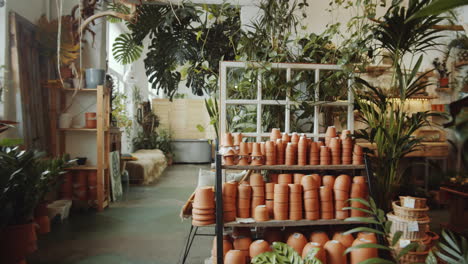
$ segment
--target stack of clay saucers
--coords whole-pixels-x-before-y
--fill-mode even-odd
[[[213,224],[215,223],[215,201],[214,192],[212,187],[199,187],[196,191],[193,204],[192,215],[192,225],[197,226],[203,226]]]

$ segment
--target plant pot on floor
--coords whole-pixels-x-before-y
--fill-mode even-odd
[[[17,225],[13,225],[5,227],[0,233],[0,263],[9,264],[16,264],[24,260],[25,256],[32,253],[37,250],[37,238],[34,223],[28,223],[30,224]]]

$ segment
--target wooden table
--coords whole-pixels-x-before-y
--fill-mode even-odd
[[[448,228],[456,232],[463,233],[468,229],[468,218],[465,212],[465,208],[468,200],[468,193],[458,191],[449,187],[441,187],[440,190],[448,193],[449,198],[450,210],[450,215],[449,222],[447,228]]]

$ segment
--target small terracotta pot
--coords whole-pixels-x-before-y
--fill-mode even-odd
[[[265,164],[268,165],[276,165],[277,157],[276,150],[276,146],[274,141],[267,141],[265,144],[265,152],[266,150],[265,156],[266,156],[265,160]]]
[[[350,176],[343,174],[341,175],[340,175],[335,179],[333,189],[335,190],[339,190],[347,192],[350,192],[351,183],[351,179]]]
[[[247,142],[240,142],[239,147],[239,151],[238,155],[242,156],[246,156],[249,155],[248,144]]]
[[[278,183],[281,184],[291,184],[293,182],[292,179],[293,175],[291,174],[279,174],[278,177]]]
[[[302,177],[301,181],[301,185],[302,185],[304,191],[306,191],[315,190],[319,188],[319,184],[313,179],[315,178],[310,175],[309,175]]]
[[[231,197],[235,198],[237,195],[237,193],[238,185],[236,181],[230,181],[223,184],[223,196]]]
[[[275,196],[277,194],[284,194],[288,195],[289,193],[289,185],[287,184],[275,184],[274,189]]]
[[[252,259],[258,255],[259,255],[266,252],[270,252],[271,250],[270,244],[267,241],[263,240],[257,240],[252,243],[251,244],[249,250],[249,254]]]
[[[282,139],[283,143],[287,143],[290,142],[291,138],[290,138],[289,134],[285,133],[282,134]]]
[[[365,260],[372,258],[377,258],[378,256],[378,252],[376,248],[360,248],[352,251],[351,250],[350,256],[351,264],[357,264]],[[353,242],[352,246],[356,246],[360,245],[374,243],[370,240],[368,240],[364,238],[358,238]]]
[[[222,146],[227,147],[232,147],[234,145],[233,142],[233,138],[231,133],[227,132],[228,133],[225,133],[223,138],[222,145]]]
[[[232,149],[227,152],[227,153],[223,155],[224,165],[229,166],[235,165],[235,159],[236,155],[234,151]]]
[[[242,209],[250,209],[251,205],[251,200],[249,199],[245,199],[239,198],[237,201],[237,208]]]
[[[335,240],[331,240],[326,243],[325,242],[324,248],[326,253],[327,261],[330,264],[346,264],[347,262],[347,258],[345,254],[344,255],[345,248],[339,241]]]
[[[264,199],[265,195],[265,187],[261,186],[253,186],[252,188],[253,192],[252,193],[252,197],[263,197]]]
[[[296,173],[294,174],[293,175],[293,183],[296,184],[301,184],[302,177],[305,176],[304,174]]]
[[[318,201],[319,197],[319,193],[318,189],[316,189],[314,190],[305,191],[304,194],[304,199],[317,199]]]
[[[255,221],[259,222],[266,221],[270,220],[269,219],[269,215],[267,207],[264,205],[259,205],[255,207],[254,216],[253,214]]]
[[[242,166],[246,166],[250,165],[250,156],[244,155],[246,156],[239,156],[238,164],[236,165]]]
[[[252,195],[252,187],[248,184],[243,183],[238,186],[238,196],[239,198],[250,199],[250,198]]]
[[[318,220],[320,217],[320,212],[318,211],[305,211],[305,219],[310,220]]]
[[[213,188],[211,187],[199,187],[195,192],[195,197],[193,201],[193,206],[194,208],[203,209],[208,209],[213,208],[215,207],[214,202],[214,195]]]
[[[287,245],[291,247],[297,252],[300,254],[302,254],[303,249],[307,243],[308,242],[306,238],[303,234],[299,233],[294,233],[288,237],[287,241]]]
[[[317,199],[305,199],[304,202],[304,207],[305,211],[313,212],[314,211],[319,211],[320,207],[319,200]]]
[[[279,128],[272,128],[272,130],[270,134],[270,140],[275,141],[278,139],[281,139],[281,133]]]
[[[280,203],[288,203],[289,201],[289,194],[279,193],[275,193],[274,196],[274,201]]]
[[[242,133],[235,133],[231,135],[233,136],[233,140],[234,141],[233,144],[235,146],[240,146],[240,144],[242,141],[242,137],[243,137]]]
[[[334,126],[329,126],[328,128],[327,126],[326,134],[325,132],[326,136],[331,137],[336,137],[337,135],[336,131],[336,127]]]
[[[345,234],[341,232],[335,232],[333,236],[332,240],[336,240],[340,242],[345,248],[347,248],[351,247],[354,241],[354,238],[352,234]]]
[[[305,259],[307,256],[310,250],[314,248],[318,248],[320,250],[316,253],[315,258],[316,258],[322,262],[322,264],[327,264],[326,259],[326,255],[322,245],[318,243],[314,242],[308,242],[304,247],[302,254],[302,258]]]
[[[322,185],[328,187],[329,189],[333,189],[334,187],[335,177],[330,175],[326,175],[322,177]]]
[[[252,173],[250,177],[250,184],[252,187],[257,186],[255,187],[261,186],[263,187],[265,183],[263,177],[260,173]]]
[[[297,150],[294,144],[292,143],[288,143],[287,147],[286,145],[285,163],[287,165],[296,165],[297,163],[297,157],[296,159]]]
[[[324,245],[330,240],[329,237],[326,232],[322,231],[315,231],[310,234],[309,239],[310,242],[314,242],[320,244],[320,245]]]
[[[283,242],[284,238],[283,239],[283,234],[279,229],[275,228],[267,228],[264,233],[264,240],[266,240],[269,244],[273,244],[273,242]]]
[[[85,127],[88,128],[93,129],[97,127],[97,123],[96,112],[89,112],[85,113]]]
[[[276,148],[276,164],[280,165],[285,164],[285,148],[282,140],[277,138],[275,146]]]
[[[224,264],[246,264],[246,260],[245,253],[239,250],[229,250],[226,254],[224,260]]]
[[[333,201],[332,194],[332,189],[326,186],[321,186],[320,189],[320,201],[323,202],[331,202]]]
[[[263,156],[262,152],[261,151],[261,147],[260,143],[253,143],[252,146],[252,151],[251,156],[254,157]]]

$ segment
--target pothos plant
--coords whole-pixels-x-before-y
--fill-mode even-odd
[[[273,251],[263,253],[253,258],[251,262],[253,264],[322,264],[322,262],[315,257],[317,253],[320,249],[316,248],[312,248],[304,259],[292,248],[287,245],[287,244],[279,242],[273,242],[271,247]]]

